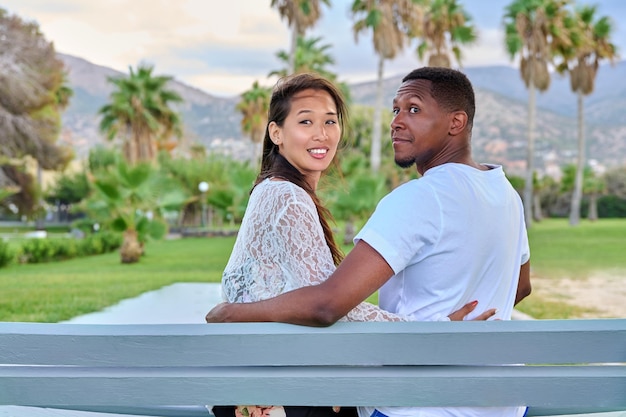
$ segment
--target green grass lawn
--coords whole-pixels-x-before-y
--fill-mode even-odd
[[[219,282],[234,242],[234,237],[224,238],[191,238],[151,242],[146,247],[146,254],[138,264],[124,265],[120,263],[118,253],[83,258],[62,262],[31,265],[14,265],[0,269],[0,321],[56,322],[98,310],[124,299],[177,282]],[[626,281],[626,220],[604,220],[593,223],[583,221],[579,227],[569,227],[567,220],[552,219],[533,224],[529,231],[532,271],[538,276],[557,279],[564,276],[582,279],[595,271],[616,270]],[[576,316],[582,309],[563,302],[546,301],[532,295],[518,306],[521,310],[538,318],[564,318]],[[369,300],[376,302],[376,294]]]
[[[533,224],[529,231],[529,236],[531,248],[531,264],[535,274],[547,277],[569,276],[571,278],[585,278],[595,271],[611,269],[626,270],[626,219],[608,219],[595,222],[583,221],[577,227],[570,227],[566,219],[555,219]]]
[[[532,274],[544,278],[553,279],[566,278],[582,280],[598,272],[609,271],[623,279],[626,286],[626,219],[604,219],[594,222],[584,220],[576,227],[569,226],[567,219],[550,219],[534,224],[529,230],[529,235],[531,250],[531,264]],[[543,299],[535,294],[533,294],[518,305],[518,309],[534,317],[556,319],[562,318],[579,317],[584,313],[593,311],[565,301],[561,302]]]
[[[13,265],[0,270],[0,321],[56,322],[98,310],[124,299],[177,282],[219,282],[234,242],[232,238],[192,238],[151,242],[147,244],[146,254],[138,264],[121,265],[118,252],[60,262],[30,265]]]

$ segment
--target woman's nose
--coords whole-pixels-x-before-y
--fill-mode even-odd
[[[326,140],[328,137],[326,130],[324,126],[322,126],[318,129],[317,130],[314,139],[319,140]]]

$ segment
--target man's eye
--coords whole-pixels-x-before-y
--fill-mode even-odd
[[[417,107],[410,107],[410,113],[419,113],[419,108]]]
[[[393,108],[392,111],[393,114],[396,115],[399,113],[399,109],[397,108]]]

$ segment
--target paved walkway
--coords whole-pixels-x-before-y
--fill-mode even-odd
[[[115,305],[108,307],[101,311],[79,316],[67,321],[67,323],[98,324],[167,324],[190,323],[205,323],[205,316],[212,307],[221,301],[221,291],[220,284],[190,283],[176,283],[157,290],[151,291],[134,298],[124,300]]]

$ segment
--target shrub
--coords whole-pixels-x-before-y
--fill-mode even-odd
[[[112,252],[120,248],[121,244],[122,244],[123,238],[121,234],[108,231],[103,231],[95,235],[99,237],[102,243],[103,251],[106,253]]]
[[[11,263],[14,257],[14,256],[13,252],[9,246],[5,241],[0,238],[0,268],[4,267]]]
[[[56,239],[50,241],[53,247],[53,259],[58,261],[70,259],[74,258],[78,256],[78,245],[75,239]]]
[[[101,254],[111,252],[121,247],[122,239],[121,235],[111,232],[99,232],[101,233],[87,235],[85,238],[79,239],[67,238],[69,239],[31,239],[24,242],[20,249],[18,257],[20,263],[37,263],[66,260],[82,256],[87,256]]]
[[[55,249],[54,249],[53,245],[49,239],[41,239],[35,238],[33,239],[28,239],[22,244],[19,257],[21,263],[36,263],[47,262],[53,259]]]
[[[614,195],[602,196],[598,201],[598,213],[599,217],[604,218],[622,218],[626,217],[626,199],[620,198]]]

